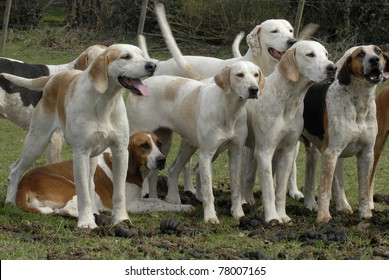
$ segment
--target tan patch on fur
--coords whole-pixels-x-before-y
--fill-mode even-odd
[[[363,58],[362,60],[357,58],[358,54],[362,52],[364,50],[361,48],[357,48],[351,55],[351,61],[350,70],[354,76],[360,79],[363,79]]]
[[[66,99],[71,98],[75,91],[74,88],[74,83],[71,83],[82,73],[78,71],[72,71],[70,72],[63,72],[56,75],[52,77],[46,86],[44,90],[43,97],[43,106],[46,114],[53,114],[56,110],[58,114],[60,119],[63,123],[66,123],[66,113],[65,111]]]
[[[173,80],[167,84],[164,94],[167,100],[174,101],[176,98],[178,90],[176,89],[182,86],[188,82],[188,79],[178,78],[174,80]]]
[[[199,99],[200,86],[197,87],[197,88],[193,90],[190,94],[185,97],[182,103],[182,105],[180,109],[180,115],[185,116],[185,119],[189,119],[196,118],[197,116],[197,111]]]

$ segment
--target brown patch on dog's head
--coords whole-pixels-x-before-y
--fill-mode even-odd
[[[277,65],[279,72],[289,80],[295,82],[299,80],[300,75],[297,64],[296,59],[296,49],[292,48],[293,49],[288,49],[281,59],[278,65]]]
[[[363,79],[363,59],[359,59],[358,57],[362,55],[363,55],[364,52],[362,47],[358,47],[360,48],[355,49],[346,59],[340,69],[337,76],[338,79],[340,84],[346,85],[350,84],[351,80],[351,74],[360,79]]]
[[[75,63],[74,68],[80,70],[85,70],[94,60],[100,53],[104,51],[107,47],[103,45],[95,45],[88,47],[77,59]]]
[[[147,136],[147,132],[143,131],[141,131],[133,134],[130,138],[128,150],[129,150],[130,157],[131,159],[132,157],[135,162],[129,163],[129,168],[131,168],[131,165],[135,165],[141,167],[146,167],[147,165],[147,156],[150,152],[152,147],[150,138]]]
[[[214,80],[217,86],[227,93],[230,91],[231,84],[230,77],[231,66],[225,66],[214,78]]]

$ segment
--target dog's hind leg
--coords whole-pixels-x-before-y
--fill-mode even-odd
[[[51,137],[49,144],[46,149],[45,154],[46,152],[46,162],[49,163],[53,163],[60,162],[61,160],[61,150],[63,142],[63,135],[62,131],[58,127],[54,132]]]
[[[43,153],[49,142],[52,134],[54,130],[52,123],[52,119],[46,115],[42,114],[38,114],[33,116],[40,116],[34,119],[29,131],[24,142],[22,150],[21,155],[17,161],[12,164],[10,168],[10,172],[8,178],[8,186],[7,190],[6,203],[15,204],[16,200],[16,195],[19,183],[24,173],[36,160]],[[37,106],[35,110],[40,110]]]
[[[191,157],[197,149],[197,148],[193,146],[186,140],[182,139],[178,152],[177,156],[169,169],[168,188],[168,193],[165,199],[167,202],[175,204],[181,204],[180,196],[178,190],[178,178],[180,173],[185,165],[190,159]]]

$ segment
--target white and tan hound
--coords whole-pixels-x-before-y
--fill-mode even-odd
[[[293,165],[296,145],[303,130],[303,99],[308,88],[314,82],[332,81],[335,76],[336,67],[328,58],[328,54],[325,48],[318,42],[302,40],[296,43],[287,51],[273,73],[265,78],[265,87],[262,95],[258,101],[249,100],[246,104],[248,119],[249,134],[245,145],[253,150],[259,174],[264,212],[266,221],[276,220],[287,223],[290,219],[286,213],[285,206],[287,182]],[[253,190],[247,189],[248,194],[252,194]]]
[[[145,59],[141,50],[135,46],[123,44],[116,44],[109,47],[95,58],[91,65],[84,71],[73,70],[35,79],[27,79],[3,73],[4,77],[21,86],[39,90],[43,90],[43,97],[34,111],[29,132],[26,137],[20,158],[10,168],[6,202],[15,204],[17,189],[23,174],[39,156],[47,145],[53,132],[60,127],[66,140],[73,150],[74,173],[78,202],[78,228],[96,228],[93,213],[98,213],[95,201],[93,176],[97,163],[97,156],[110,146],[112,153],[113,181],[114,189],[112,198],[114,223],[128,219],[125,203],[125,181],[128,163],[128,150],[129,128],[124,101],[122,95],[122,88],[131,89],[134,94],[147,94],[146,89],[140,80],[141,77],[153,75],[156,65],[149,59]]]
[[[0,118],[4,118],[14,123],[25,130],[29,129],[32,117],[33,111],[42,96],[42,92],[20,87],[0,76]],[[106,46],[100,45],[94,45],[87,48],[83,53],[70,63],[58,65],[31,64],[8,58],[0,58],[0,73],[7,73],[27,78],[34,78],[51,75],[64,71],[72,70],[76,69],[81,70],[85,70],[99,53],[106,49]],[[48,163],[60,162],[61,157],[61,150],[63,138],[61,130],[59,130],[54,133],[46,150],[46,158]]]
[[[178,175],[183,167],[195,151],[199,148],[199,165],[205,222],[219,223],[214,206],[214,199],[212,189],[212,158],[227,149],[229,154],[229,166],[231,182],[232,215],[237,218],[244,215],[240,201],[240,175],[242,156],[242,150],[247,133],[245,102],[250,98],[257,98],[263,86],[264,77],[258,66],[250,62],[240,61],[224,68],[214,77],[214,82],[203,82],[175,76],[154,76],[143,81],[149,87],[150,95],[146,98],[130,95],[127,101],[127,110],[128,118],[132,131],[146,130],[155,131],[163,143],[171,141],[172,132],[176,132],[186,140],[181,143],[182,148],[169,172],[167,201],[173,203],[180,203],[180,197],[178,191]]]

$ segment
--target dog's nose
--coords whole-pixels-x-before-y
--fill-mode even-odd
[[[330,79],[335,78],[335,76],[337,68],[335,64],[330,64],[326,67],[328,75],[332,78]]]
[[[156,64],[152,62],[148,62],[145,66],[145,68],[149,73],[153,74],[155,72],[157,64],[156,66]]]
[[[166,158],[163,156],[161,156],[157,158],[157,169],[161,170],[164,169],[166,161]]]
[[[287,41],[288,46],[290,47],[296,43],[298,41],[294,38],[290,39]]]
[[[373,56],[375,57],[372,57],[368,60],[371,65],[378,65],[380,60],[381,59],[377,56]]]
[[[247,98],[252,99],[257,99],[258,97],[258,88],[257,86],[253,86],[249,88],[249,97]]]

